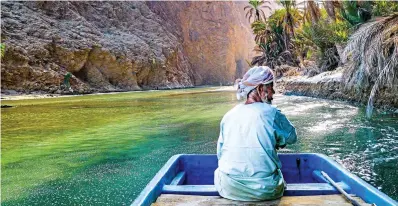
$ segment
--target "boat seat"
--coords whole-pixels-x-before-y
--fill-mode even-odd
[[[335,194],[335,195],[304,196],[285,196],[279,199],[262,201],[248,202],[236,201],[223,198],[219,196],[201,196],[189,195],[167,194],[161,194],[157,199],[155,203],[152,204],[152,206],[167,206],[190,205],[204,205],[223,206],[230,205],[271,206],[283,206],[292,205],[299,206],[297,205],[304,206],[314,205],[321,206],[352,206],[352,204],[344,198],[344,196]],[[370,206],[372,205],[365,202],[360,198],[358,197],[352,197],[358,202],[360,206]]]
[[[215,196],[217,196],[219,195],[214,185],[164,185],[163,187],[162,194],[175,194],[194,195]]]
[[[301,196],[316,195],[320,195],[339,194],[339,192],[331,185],[327,183],[302,183],[298,184],[287,184],[287,188],[284,193],[285,196]],[[164,185],[162,190],[162,194],[175,194],[194,195],[215,196],[219,195],[214,185]],[[343,182],[338,183],[348,194],[351,190],[349,186]]]

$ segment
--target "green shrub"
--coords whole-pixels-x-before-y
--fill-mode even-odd
[[[5,44],[4,43],[0,43],[0,56],[3,57],[5,52]]]
[[[379,0],[381,1],[377,1],[373,2],[372,15],[375,16],[387,16],[393,13],[398,12],[398,2],[394,1],[385,1]]]
[[[65,87],[68,88],[70,88],[70,79],[72,75],[70,72],[67,72],[64,76],[64,82],[63,82]]]

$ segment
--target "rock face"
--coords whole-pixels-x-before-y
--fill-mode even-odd
[[[284,86],[284,94],[302,95],[306,96],[326,98],[333,99],[337,98],[337,99],[342,97],[340,90],[342,89],[342,72],[338,70],[338,71],[329,72],[325,72],[315,76],[311,77],[294,77],[287,80],[282,79],[278,82]]]
[[[188,57],[194,73],[194,81],[195,85],[210,84],[228,84],[237,77],[243,76],[246,64],[245,59],[249,59],[249,55],[254,47],[250,28],[244,14],[243,9],[245,5],[244,2],[237,3],[229,2],[184,2],[176,4],[175,2],[151,2],[151,7],[165,18],[169,18],[178,19],[177,24],[181,25],[181,33],[183,40],[183,48]],[[174,12],[175,16],[167,15]]]
[[[343,82],[344,72],[344,68],[340,67],[334,71],[326,72],[321,73],[312,77],[307,77],[299,76],[279,79],[277,84],[281,92],[288,95],[302,95],[307,96],[341,100],[345,100],[353,102],[358,102],[366,105],[370,94],[371,88],[367,88],[364,92],[359,92],[345,87]],[[375,104],[377,107],[392,108],[398,108],[398,81],[393,88],[382,88],[375,98]]]
[[[58,94],[65,75],[69,72],[73,74],[70,82],[73,89],[81,93],[151,89],[176,88],[207,84],[230,84],[247,69],[246,59],[250,58],[254,44],[249,24],[244,16],[244,3],[225,2],[74,2],[1,2],[2,40],[6,47],[6,51],[2,61],[1,70],[2,90],[15,90],[21,92],[43,91]]]

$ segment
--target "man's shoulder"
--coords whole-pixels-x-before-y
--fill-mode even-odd
[[[238,111],[239,109],[242,105],[243,104],[239,104],[237,105],[228,111],[223,117],[223,119],[224,119],[229,116]]]
[[[260,117],[262,119],[266,119],[271,120],[275,118],[275,114],[279,111],[277,107],[276,106],[264,103],[260,105],[257,105],[257,111],[259,112],[256,112],[259,118]]]
[[[233,115],[237,113],[239,114],[244,113],[256,113],[260,115],[262,114],[260,113],[266,113],[271,114],[269,113],[275,114],[276,111],[280,111],[276,106],[268,104],[262,103],[257,103],[253,104],[246,105],[242,104],[239,104],[237,105],[226,113],[224,116],[224,118],[228,116]]]
[[[258,105],[259,109],[266,111],[279,111],[279,108],[278,110],[277,106],[269,104],[263,103]]]

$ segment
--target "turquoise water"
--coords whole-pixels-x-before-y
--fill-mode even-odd
[[[2,109],[2,124],[1,191],[2,205],[129,205],[162,166],[172,155],[180,153],[215,153],[220,121],[223,115],[237,103],[234,93],[216,88],[195,88],[197,89],[125,93],[14,101],[2,101],[2,104],[14,105],[15,107]],[[296,125],[299,138],[298,143],[283,150],[283,152],[319,152],[330,156],[345,167],[392,197],[398,200],[398,175],[395,171],[398,167],[398,117],[391,115],[379,116],[370,121],[365,119],[364,109],[339,102],[303,97],[277,95],[274,102],[291,120]]]

